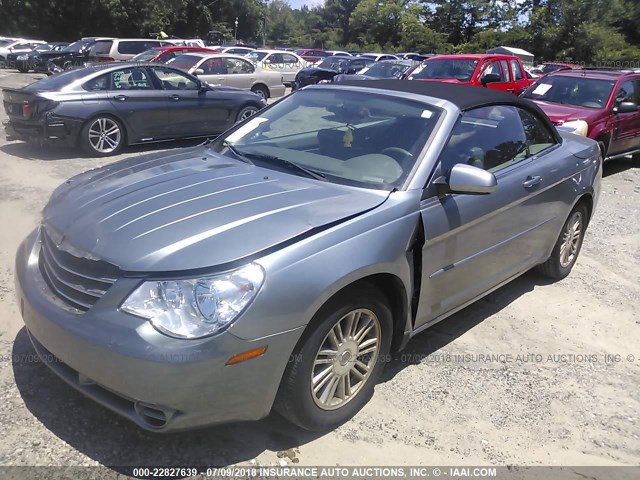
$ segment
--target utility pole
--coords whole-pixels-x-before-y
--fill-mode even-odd
[[[263,27],[263,40],[262,44],[263,48],[266,47],[267,24],[267,16],[268,0],[264,0]]]
[[[236,17],[235,22],[234,41],[235,39],[237,42],[237,37],[238,21],[238,17]]]

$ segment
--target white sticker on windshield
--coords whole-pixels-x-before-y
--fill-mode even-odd
[[[543,95],[547,93],[552,87],[552,84],[540,84],[533,90],[532,94],[537,95]]]
[[[227,141],[233,143],[252,131],[258,127],[262,123],[267,121],[267,118],[259,117],[254,117],[244,125],[234,132],[227,137],[226,138]]]
[[[423,110],[423,111],[420,117],[428,119],[432,117],[433,116],[433,112],[430,110]]]

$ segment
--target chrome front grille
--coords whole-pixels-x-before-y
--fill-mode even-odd
[[[119,269],[108,262],[79,257],[58,248],[43,228],[41,232],[41,247],[39,259],[39,267],[43,277],[54,294],[61,300],[79,310],[86,311],[102,297],[119,276]]]

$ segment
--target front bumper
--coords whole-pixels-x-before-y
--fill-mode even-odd
[[[290,355],[301,334],[302,327],[255,340],[243,340],[227,331],[214,337],[197,340],[179,340],[160,334],[146,320],[121,312],[119,306],[124,298],[141,280],[132,278],[120,278],[88,311],[81,313],[63,306],[52,295],[37,266],[40,249],[39,230],[35,230],[20,247],[16,259],[16,291],[21,313],[33,344],[44,363],[69,384],[94,400],[148,430],[160,432],[179,430],[213,424],[264,418],[270,411],[283,373]],[[261,357],[230,366],[225,365],[231,356],[264,345],[269,347]]]

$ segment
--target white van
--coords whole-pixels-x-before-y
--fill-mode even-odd
[[[98,62],[121,61],[129,60],[141,52],[160,46],[170,46],[173,44],[167,41],[152,39],[131,38],[127,39],[101,39],[96,41],[89,53],[90,61]]]

